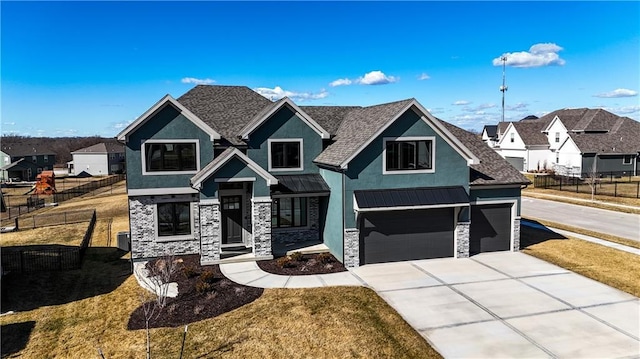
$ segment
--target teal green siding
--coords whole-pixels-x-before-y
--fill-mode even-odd
[[[143,140],[156,139],[195,139],[199,141],[200,157],[200,169],[213,160],[213,146],[209,135],[194,124],[173,107],[168,105],[133,132],[129,137],[126,145],[127,185],[129,189],[184,187],[189,187],[192,174],[160,175],[142,175],[141,144]]]
[[[253,197],[266,197],[270,196],[270,189],[266,182],[266,180],[247,166],[244,162],[235,157],[231,159],[207,179],[203,183],[200,193],[201,199],[212,198],[218,198],[218,184],[213,180],[216,178],[230,178],[255,177],[256,181],[253,184]]]
[[[343,174],[325,169],[319,169],[320,174],[330,188],[331,192],[328,201],[326,212],[326,218],[324,223],[323,240],[324,244],[329,248],[331,253],[337,258],[342,260],[343,256],[343,198],[342,194]]]
[[[509,188],[480,189],[471,188],[470,195],[470,201],[475,202],[507,200],[517,200],[518,204],[517,209],[517,215],[520,216],[521,202],[521,191],[520,187],[513,187]]]
[[[316,132],[297,116],[289,107],[284,107],[266,121],[249,136],[247,156],[263,168],[268,170],[268,139],[303,139],[303,171],[274,171],[273,174],[291,174],[318,173],[318,167],[313,163],[313,159],[319,155],[322,150],[322,140],[319,134]]]
[[[355,214],[353,210],[353,191],[358,190],[396,188],[428,187],[443,186],[462,186],[468,191],[469,168],[466,160],[413,111],[407,111],[351,161],[346,172],[345,201],[345,228],[356,228]],[[383,137],[407,137],[409,136],[435,136],[435,158],[434,163],[435,173],[387,174],[383,174]]]

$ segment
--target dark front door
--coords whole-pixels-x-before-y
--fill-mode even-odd
[[[361,241],[360,256],[361,264],[448,257],[454,257],[454,220],[452,208],[423,210],[370,212],[363,214],[360,230]]]
[[[242,211],[242,196],[227,196],[221,197],[222,211],[222,244],[229,244],[242,243],[242,220],[243,216]]]

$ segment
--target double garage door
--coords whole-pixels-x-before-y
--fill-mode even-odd
[[[360,226],[360,264],[366,264],[410,260],[454,257],[454,246],[455,220],[453,208],[438,208],[440,209],[369,212],[361,213]],[[511,233],[511,205],[507,204],[471,205],[470,251],[471,255],[484,252],[510,250]]]
[[[361,215],[360,230],[360,264],[366,264],[408,260],[450,257],[454,256],[454,208],[441,208],[439,209],[372,212],[366,212]]]

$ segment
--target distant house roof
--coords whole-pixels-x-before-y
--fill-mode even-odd
[[[103,142],[71,152],[73,154],[89,153],[100,154],[121,153],[125,153],[124,145],[116,142]]]
[[[49,148],[43,145],[38,145],[27,143],[11,143],[9,144],[3,143],[1,147],[2,152],[12,157],[30,156],[37,155],[55,155],[55,153]]]
[[[515,168],[499,155],[485,143],[475,135],[452,124],[442,121],[449,131],[456,137],[480,159],[480,164],[471,164],[470,185],[474,186],[485,185],[507,185],[511,184],[516,185],[528,184],[531,182],[525,177]]]
[[[512,124],[520,136],[526,146],[548,146],[549,144],[548,138],[546,136],[542,131],[542,124],[536,121],[529,120],[524,122],[512,122]]]
[[[483,129],[483,132],[487,132],[486,133],[489,138],[496,138],[497,136],[497,130],[498,126],[496,125],[485,125]]]
[[[622,117],[620,123],[616,123],[615,131],[604,133],[569,133],[571,138],[582,153],[617,154],[635,154],[640,152],[640,123],[627,117]]]

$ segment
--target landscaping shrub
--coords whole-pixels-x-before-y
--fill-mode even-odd
[[[334,262],[335,259],[334,258],[329,252],[322,252],[324,253],[320,253],[317,255],[317,259],[320,263],[324,264],[328,264]]]
[[[290,257],[282,257],[277,260],[277,264],[282,268],[291,268],[295,266],[295,265]]]
[[[183,267],[183,272],[187,278],[193,278],[199,275],[200,275],[200,273],[197,267],[198,266],[192,265],[194,264],[190,264]]]
[[[208,270],[206,270],[200,274],[199,280],[203,282],[211,284],[212,283],[215,281],[215,275],[212,271]]]
[[[213,287],[211,283],[201,280],[203,279],[198,279],[195,285],[196,292],[199,293],[203,293],[211,291]]]
[[[299,262],[304,260],[304,256],[303,253],[299,252],[293,252],[290,256],[289,254],[290,259],[294,261],[298,261]]]

